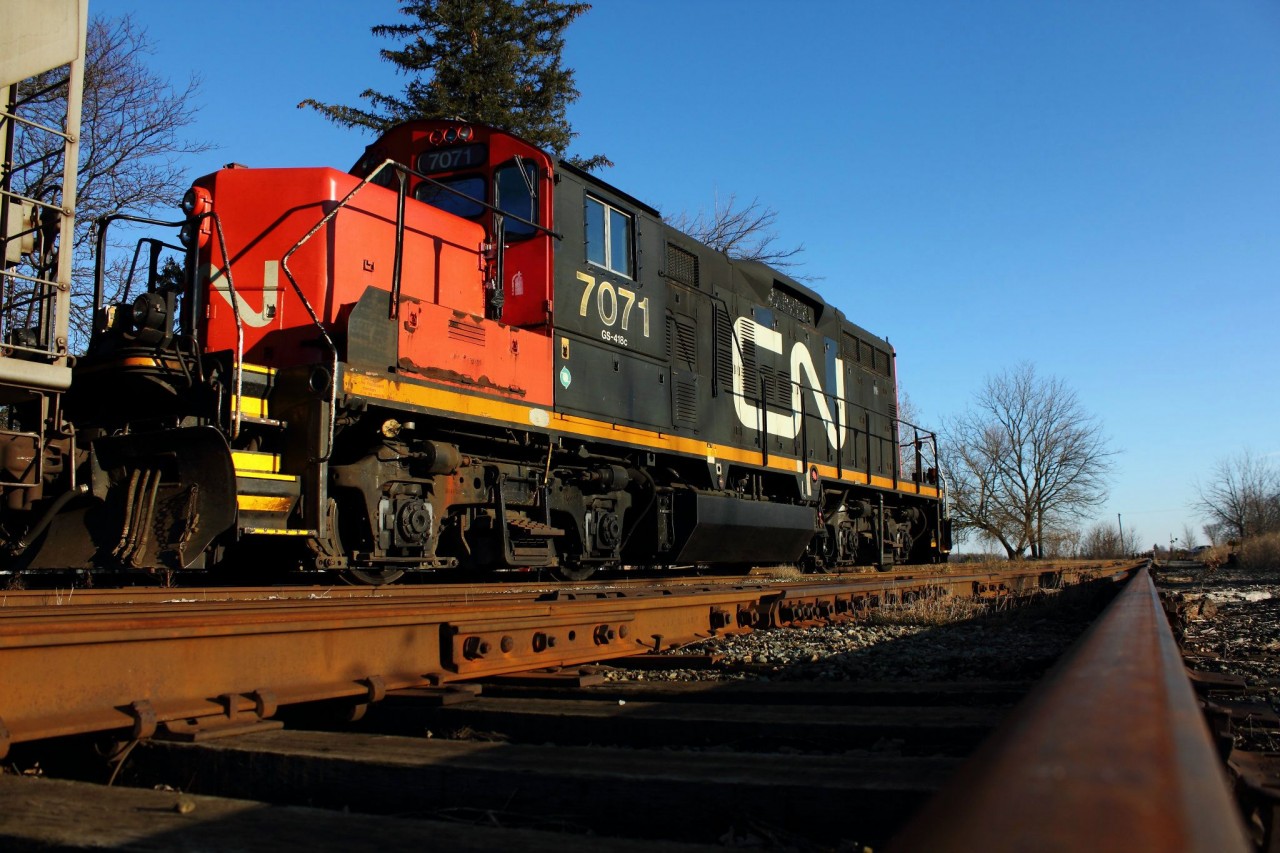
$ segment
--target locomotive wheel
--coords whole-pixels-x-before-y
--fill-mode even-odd
[[[405,574],[405,570],[398,568],[353,568],[347,569],[344,573],[344,579],[353,585],[362,585],[379,586],[393,583]]]

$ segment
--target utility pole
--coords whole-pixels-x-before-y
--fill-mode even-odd
[[[1121,515],[1120,513],[1117,513],[1117,520],[1119,531],[1121,556],[1123,557],[1126,552]]]

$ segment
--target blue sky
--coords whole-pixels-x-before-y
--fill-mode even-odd
[[[1194,484],[1207,478],[1215,462],[1249,447],[1280,462],[1280,382],[1277,378],[1280,266],[1280,4],[1267,0],[893,2],[717,0],[602,0],[567,31],[566,64],[575,69],[582,98],[570,109],[578,154],[606,153],[616,164],[603,177],[671,215],[711,207],[718,193],[775,207],[780,243],[805,245],[801,274],[854,321],[894,342],[900,379],[926,426],[964,409],[986,377],[1024,361],[1066,381],[1103,423],[1117,453],[1112,497],[1098,518],[1138,530],[1148,545],[1199,527]],[[398,20],[396,2],[222,1],[217,6],[138,0],[89,0],[94,14],[134,13],[156,44],[153,67],[178,81],[195,72],[204,80],[196,135],[221,147],[189,162],[193,178],[232,160],[252,166],[351,165],[370,138],[295,107],[305,97],[353,105],[365,87],[396,91],[403,81],[379,57],[369,26]]]

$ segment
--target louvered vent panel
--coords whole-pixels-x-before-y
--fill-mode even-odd
[[[780,371],[776,372],[761,366],[760,372],[765,384],[765,397],[772,411],[789,411],[792,407],[792,385],[789,376]]]
[[[875,359],[874,370],[881,375],[890,376],[890,368],[889,364],[890,360],[888,353],[882,350],[877,349],[874,351]]]
[[[747,398],[753,400],[758,399],[760,391],[760,385],[754,336],[755,325],[747,323],[742,330],[742,335],[738,343],[741,347],[743,368],[743,384]]]
[[[696,324],[690,317],[675,316],[671,327],[673,331],[672,352],[673,359],[679,362],[681,366],[693,372],[697,372]]]
[[[699,265],[697,256],[673,244],[667,243],[667,252],[666,275],[670,278],[691,287],[699,287]]]
[[[677,424],[696,425],[698,416],[698,400],[697,385],[695,381],[676,381],[674,389],[674,419]]]
[[[715,332],[715,370],[717,386],[716,394],[731,394],[733,381],[732,370],[733,348],[734,346],[732,328],[727,312],[723,306],[716,304],[714,318]]]
[[[469,322],[465,323],[455,320],[450,320],[447,333],[449,339],[472,344],[483,345],[485,341],[485,329],[481,326]]]

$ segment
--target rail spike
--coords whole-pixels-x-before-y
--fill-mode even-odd
[[[385,679],[381,676],[377,675],[373,675],[358,682],[367,688],[367,697],[366,701],[370,703],[376,703],[381,701],[385,698],[387,690]]]
[[[131,736],[133,740],[142,740],[152,737],[157,731],[157,713],[149,700],[140,700],[132,703],[126,711],[133,717],[134,722]]]

